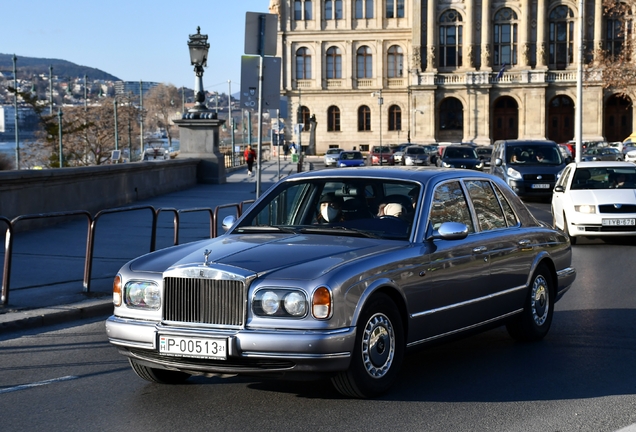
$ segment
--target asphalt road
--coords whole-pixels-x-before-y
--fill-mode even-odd
[[[309,382],[264,381],[247,378],[192,378],[187,384],[175,386],[154,385],[137,378],[122,355],[107,342],[103,319],[6,335],[0,339],[0,422],[3,430],[127,431],[279,431],[283,430],[410,431],[591,431],[595,432],[614,431],[636,424],[636,299],[631,268],[635,242],[608,242],[593,240],[573,246],[574,265],[579,273],[576,283],[557,305],[551,332],[544,341],[532,344],[514,343],[503,328],[424,350],[407,357],[398,381],[390,393],[376,400],[354,400],[342,398],[327,381]],[[549,217],[549,204],[527,203],[539,218]]]

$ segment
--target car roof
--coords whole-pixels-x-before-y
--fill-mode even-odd
[[[316,178],[316,179],[333,178],[341,179],[346,178],[358,179],[362,178],[369,179],[399,180],[420,182],[421,183],[436,182],[451,179],[456,179],[469,177],[474,178],[483,178],[499,182],[500,179],[490,174],[474,170],[469,171],[449,168],[425,167],[406,167],[380,166],[368,167],[328,169],[304,172],[290,175],[285,180]]]
[[[589,162],[573,162],[569,165],[573,166],[576,168],[597,168],[601,167],[618,168],[625,168],[629,167],[633,168],[635,167],[634,163],[630,162],[616,161],[591,161]]]

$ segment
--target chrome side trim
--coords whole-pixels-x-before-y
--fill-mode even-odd
[[[461,302],[442,307],[420,312],[410,315],[410,318],[417,318],[428,315],[464,306],[498,297],[499,296],[510,294],[517,291],[526,289],[527,287],[524,285],[516,287],[507,290],[474,299]]]
[[[454,330],[449,332],[434,336],[407,344],[407,348],[411,347],[438,339],[455,334],[469,330],[512,316],[519,313],[523,311],[523,309],[518,309],[518,310],[508,313],[492,319],[459,329]]]
[[[154,350],[155,346],[154,345],[156,344],[152,343],[148,343],[138,342],[127,340],[123,340],[111,338],[109,338],[109,342],[114,345],[121,346],[131,347],[136,348],[149,349]]]
[[[572,276],[576,274],[576,272],[574,268],[569,267],[564,269],[563,269],[556,272],[559,279],[566,277]]]
[[[326,359],[349,358],[352,354],[349,352],[334,353],[324,354],[313,354],[291,353],[276,353],[274,352],[262,353],[246,351],[241,354],[241,357],[262,358],[273,358],[278,359],[282,358],[289,359]]]

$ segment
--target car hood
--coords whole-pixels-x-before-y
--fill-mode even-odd
[[[275,273],[277,278],[286,279],[313,279],[346,262],[404,247],[404,241],[379,241],[375,239],[342,236],[320,235],[251,234],[247,235],[227,235],[217,238],[169,248],[145,255],[134,260],[129,263],[130,270],[137,271],[161,273],[171,268],[191,266],[202,266],[205,260],[204,253],[209,250],[208,266],[213,268],[215,264],[233,267],[259,275]]]
[[[569,193],[573,203],[580,204],[593,204],[597,205],[610,204],[632,204],[636,203],[636,189],[603,189],[601,190],[570,190]]]

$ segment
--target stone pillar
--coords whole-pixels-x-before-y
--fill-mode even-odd
[[[492,32],[491,25],[491,0],[482,0],[481,25],[481,64],[480,71],[491,71],[491,41],[492,40],[491,33]]]
[[[536,21],[537,23],[537,32],[536,55],[536,65],[537,69],[547,69],[547,49],[545,25],[548,18],[547,15],[546,0],[538,0],[537,7]]]
[[[180,146],[179,159],[192,158],[201,159],[197,169],[197,179],[198,183],[209,184],[226,184],[225,156],[220,152],[219,145],[219,127],[226,121],[217,119],[184,119],[173,121],[179,127],[180,137]]]
[[[519,42],[518,47],[519,51],[518,56],[518,63],[519,67],[526,69],[529,65],[530,34],[530,1],[522,2],[522,15],[518,21],[519,29]]]
[[[595,1],[594,18],[594,47],[593,57],[596,64],[598,64],[598,54],[603,48],[603,6],[601,1]]]
[[[437,5],[437,0],[427,0],[427,13],[426,26],[427,36],[426,40],[427,54],[427,59],[426,72],[432,72],[436,71],[435,47],[435,34],[437,27],[436,17]]]
[[[475,17],[474,6],[475,0],[466,0],[466,15],[464,36],[465,40],[463,49],[464,65],[467,69],[474,70],[475,66],[474,55],[474,25]]]

